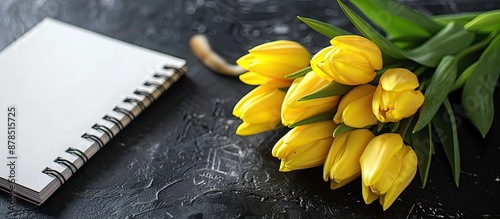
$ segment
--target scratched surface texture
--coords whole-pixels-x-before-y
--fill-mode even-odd
[[[252,46],[274,39],[291,39],[302,42],[312,53],[329,44],[327,39],[312,31],[294,17],[300,15],[319,19],[353,30],[334,0],[296,0],[290,1],[270,0],[137,0],[1,0],[0,5],[0,50],[8,45],[46,16],[54,18],[138,45],[188,59],[189,74],[175,85],[87,163],[42,206],[35,206],[18,199],[15,212],[8,211],[8,194],[0,193],[0,218],[384,218],[500,218],[500,172],[500,121],[497,116],[493,129],[485,139],[480,138],[469,122],[465,121],[460,106],[456,107],[462,151],[462,171],[459,189],[454,184],[443,150],[438,146],[433,161],[427,187],[422,188],[418,175],[389,210],[384,212],[379,204],[365,205],[361,196],[360,179],[338,190],[332,191],[321,176],[321,168],[285,173],[278,172],[279,161],[270,155],[271,147],[287,130],[280,130],[248,137],[235,136],[234,131],[240,121],[231,115],[233,105],[252,87],[241,84],[237,79],[217,75],[209,71],[194,57],[187,44],[189,37],[196,33],[206,33],[215,50],[232,63]],[[497,1],[433,0],[408,0],[402,2],[427,15],[500,8]]]

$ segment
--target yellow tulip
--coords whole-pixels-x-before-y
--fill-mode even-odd
[[[280,159],[281,160],[280,171],[285,172],[302,169],[310,168],[323,165],[325,158],[327,155],[333,140],[332,134],[337,125],[332,121],[322,121],[324,122],[319,122],[296,127],[283,136],[275,145],[272,150],[272,155]]]
[[[277,128],[281,123],[281,118],[280,114],[283,101],[286,94],[284,91],[279,90],[279,88],[286,88],[290,86],[291,82],[285,81],[278,81],[278,80],[271,83],[264,84],[257,87],[244,96],[235,106],[233,110],[233,115],[243,120],[243,123],[236,129],[236,134],[241,135],[251,135]]]
[[[419,81],[415,74],[408,70],[403,68],[388,69],[381,77],[373,97],[372,108],[373,113],[374,113],[379,121],[384,122],[397,122],[404,118],[413,116],[423,103],[425,98],[421,92],[415,89],[419,86]]]
[[[405,188],[410,184],[416,173],[417,165],[417,156],[411,147],[404,145],[402,138],[399,134],[391,133],[386,133],[378,136],[372,139],[368,144],[360,158],[362,182],[362,192],[365,202],[369,204],[378,198],[384,210],[388,209]]]
[[[315,73],[321,77],[329,81],[335,81],[342,84],[351,85],[356,85],[365,84],[373,80],[376,75],[375,70],[380,70],[383,64],[381,51],[377,45],[371,41],[363,37],[355,35],[346,35],[344,36],[338,36],[332,39],[330,42],[332,46],[326,47],[314,55],[310,62],[310,64]]]
[[[321,113],[333,110],[337,105],[340,99],[340,96],[334,96],[302,101],[296,101],[299,99],[319,89],[329,83],[329,82],[319,77],[312,71],[302,77],[295,79],[293,83],[288,90],[282,107],[281,117],[283,125],[288,126],[302,120]]]
[[[337,189],[359,177],[360,173],[360,168],[359,159],[364,150],[367,145],[375,136],[372,132],[367,129],[357,129],[346,131],[335,137],[329,152],[326,158],[324,166],[323,175],[324,180],[327,181],[330,177],[331,181],[331,189]]]
[[[273,80],[290,80],[285,78],[286,75],[293,73],[308,66],[311,56],[305,47],[296,42],[287,40],[279,40],[262,44],[249,50],[249,53],[238,59],[237,64],[249,72],[240,75],[240,79],[245,83],[252,85],[257,85],[266,83]]]
[[[351,90],[341,98],[340,102],[338,106],[336,114],[334,117],[334,121],[338,124],[343,123],[351,127],[358,128],[364,128],[368,126],[374,125],[378,123],[377,119],[371,110],[373,94],[376,88],[375,86],[369,84],[365,84],[356,87]]]

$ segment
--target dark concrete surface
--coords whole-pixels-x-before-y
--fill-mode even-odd
[[[51,17],[138,45],[188,59],[188,74],[170,89],[88,162],[41,206],[36,206],[21,200],[17,201],[14,212],[7,210],[9,194],[0,193],[0,218],[383,218],[499,218],[500,174],[500,119],[496,117],[494,126],[486,138],[482,139],[471,123],[460,117],[459,130],[462,154],[462,171],[459,189],[455,185],[443,150],[437,146],[427,186],[423,189],[418,174],[410,185],[385,213],[377,202],[366,206],[362,199],[359,179],[341,189],[333,191],[329,189],[329,183],[323,182],[321,168],[285,173],[278,172],[279,161],[271,156],[271,147],[287,130],[280,130],[248,137],[235,136],[234,131],[240,121],[231,115],[233,105],[253,87],[244,85],[236,79],[215,74],[204,67],[194,56],[188,46],[189,37],[197,33],[206,33],[215,50],[232,63],[252,46],[274,39],[290,39],[302,42],[312,53],[328,45],[328,39],[314,32],[294,18],[298,15],[319,19],[353,30],[334,0],[263,1],[259,0],[80,0],[1,0],[0,5],[0,50],[47,16]],[[439,14],[500,8],[497,1],[474,1],[454,0],[427,1],[408,0],[403,2],[426,14]]]

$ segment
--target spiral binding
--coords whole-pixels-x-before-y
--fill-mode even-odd
[[[148,81],[143,84],[144,85],[150,87],[154,87],[159,90],[160,90],[161,93],[163,93],[167,90],[166,89],[163,84],[161,84],[154,82],[150,82]]]
[[[101,131],[107,135],[108,137],[108,139],[110,139],[114,138],[114,134],[111,129],[103,125],[95,124],[92,127],[93,129]]]
[[[178,68],[167,66],[163,66],[163,70],[172,70],[175,72],[171,75],[167,75],[156,72],[152,77],[166,80],[162,84],[155,82],[147,81],[142,84],[145,86],[154,88],[153,92],[157,91],[161,94],[165,92],[173,83],[186,73],[186,67]],[[99,146],[99,150],[110,140],[114,138],[115,134],[112,129],[104,125],[95,123],[91,128],[101,133],[107,137],[107,142],[96,135],[88,133],[84,133],[81,138],[86,139],[95,143]],[[144,97],[144,100],[141,100],[136,98],[128,97],[123,100],[124,103],[131,104],[138,108],[140,113],[148,107],[144,102],[145,100],[150,101],[148,105],[155,101],[156,97],[152,93],[142,90],[135,90],[133,94]],[[80,168],[72,162],[62,157],[58,157],[53,161],[68,169],[71,173],[72,176]],[[47,167],[41,172],[57,179],[62,185],[66,182],[67,178],[65,178],[63,173],[53,168]],[[75,156],[85,163],[89,161],[89,156],[84,152],[77,148],[70,147],[65,150],[65,152]],[[102,119],[105,121],[109,122],[121,132],[128,122],[124,123],[119,119],[110,115],[105,115]],[[120,114],[129,119],[129,122],[135,119],[137,115],[134,112],[134,110],[129,110],[122,107],[116,106],[113,111]]]
[[[88,156],[83,152],[80,150],[75,148],[69,147],[65,152],[69,153],[70,154],[76,155],[78,157],[85,163],[89,160]]]
[[[73,175],[78,169],[72,162],[71,162],[61,157],[59,157],[55,159],[54,162],[61,164],[69,168]]]
[[[123,130],[124,126],[122,122],[119,120],[111,116],[105,115],[107,116],[102,117],[104,118],[102,119],[113,123],[118,127],[119,131]]]
[[[47,167],[41,172],[44,173],[48,175],[52,176],[59,180],[61,184],[63,184],[67,181],[66,180],[62,174],[58,171],[48,167]]]
[[[133,103],[139,106],[141,110],[142,111],[146,109],[146,108],[145,104],[141,101],[137,99],[133,98],[126,98],[124,101],[124,102],[129,103]]]

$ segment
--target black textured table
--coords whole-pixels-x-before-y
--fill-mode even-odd
[[[291,39],[301,42],[313,53],[328,45],[328,39],[314,32],[294,17],[298,15],[319,19],[353,30],[334,0],[261,1],[257,0],[140,0],[91,0],[81,1],[59,0],[1,0],[0,5],[0,49],[4,48],[45,17],[51,17],[138,45],[187,59],[189,69],[187,75],[177,83],[101,150],[40,207],[18,199],[14,212],[8,210],[8,194],[0,193],[0,218],[266,218],[500,218],[500,172],[500,118],[496,116],[494,126],[484,140],[458,110],[462,166],[460,188],[455,187],[443,149],[438,146],[433,161],[427,187],[422,189],[418,174],[410,185],[385,213],[378,203],[364,205],[359,179],[340,189],[333,191],[329,189],[329,183],[322,181],[322,168],[284,173],[278,172],[279,160],[271,156],[271,147],[287,130],[279,130],[248,137],[235,136],[234,131],[240,121],[231,115],[233,105],[253,87],[242,84],[238,79],[215,74],[204,67],[194,56],[188,46],[189,37],[197,33],[205,33],[215,50],[232,63],[249,48],[266,41],[278,39]],[[409,0],[403,2],[426,14],[439,14],[500,8],[500,4],[487,1],[423,1]]]

